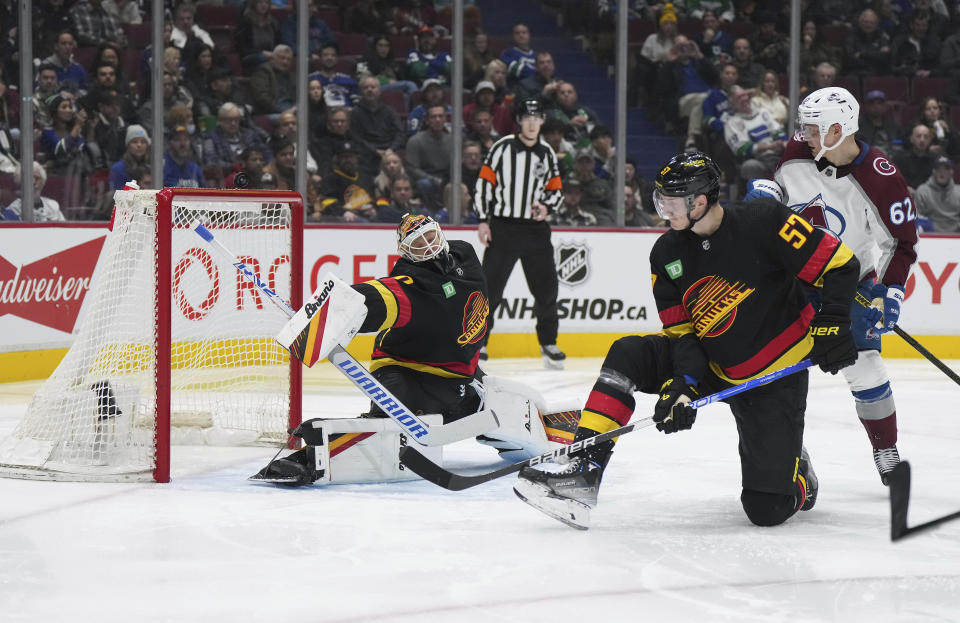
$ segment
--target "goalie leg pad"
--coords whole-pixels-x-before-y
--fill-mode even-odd
[[[482,435],[477,441],[498,448],[503,458],[513,461],[531,458],[562,446],[548,439],[541,416],[546,410],[542,396],[535,390],[523,384],[505,379],[488,375],[483,378],[484,394],[484,408],[493,409],[501,423],[499,427]]]
[[[378,483],[419,479],[417,475],[403,466],[398,459],[400,448],[410,443],[405,432],[391,419],[376,418],[320,419],[305,422],[310,430],[303,437],[315,442],[313,471],[321,473],[316,484],[361,483]],[[417,450],[441,466],[443,458],[442,446],[430,447],[417,446]],[[442,415],[425,415],[420,417],[429,425],[442,425]]]

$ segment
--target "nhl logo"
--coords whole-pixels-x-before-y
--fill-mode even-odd
[[[568,286],[577,286],[582,284],[589,278],[588,247],[583,243],[563,243],[555,249],[555,258],[558,280]]]

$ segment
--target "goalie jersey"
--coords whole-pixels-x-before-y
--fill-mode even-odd
[[[852,249],[861,264],[861,280],[875,277],[886,285],[904,285],[917,255],[916,207],[902,175],[883,153],[859,140],[860,154],[851,164],[838,167],[825,160],[815,161],[808,145],[795,135],[789,142],[774,177],[785,193],[785,203],[813,225],[830,230]]]
[[[858,279],[859,265],[851,250],[830,233],[816,228],[773,199],[726,203],[720,229],[706,238],[689,231],[668,231],[656,241],[650,255],[654,297],[665,335],[673,337],[696,336],[714,374],[735,385],[803,360],[814,343],[807,332],[815,311],[807,301],[802,283],[822,288],[823,303],[850,307]],[[691,361],[686,374],[702,375],[702,363]]]
[[[449,240],[449,254],[423,262],[413,262],[400,257],[388,277],[357,284],[352,287],[364,296],[368,312],[359,332],[364,333],[378,332],[372,355],[371,372],[387,366],[401,366],[425,373],[448,378],[472,378],[477,370],[479,351],[486,333],[489,308],[485,276],[473,247],[465,241]]]

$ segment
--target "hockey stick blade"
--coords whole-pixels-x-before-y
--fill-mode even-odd
[[[890,489],[891,517],[891,541],[897,541],[932,528],[949,521],[960,518],[960,511],[911,527],[907,527],[907,520],[911,482],[911,469],[908,461],[902,461],[888,474],[888,485]]]
[[[411,446],[406,446],[400,449],[400,459],[404,465],[426,480],[448,490],[458,491],[473,487],[509,474],[518,472],[525,467],[544,463],[633,431],[654,424],[651,416],[632,424],[621,427],[603,434],[597,435],[527,460],[511,464],[495,471],[471,476],[454,473],[444,469],[431,461]]]
[[[540,464],[616,437],[655,424],[651,416],[636,422],[571,444],[567,446],[524,461],[512,464],[495,471],[471,476],[451,472],[432,462],[409,445],[400,449],[399,456],[404,465],[426,480],[448,490],[460,491],[521,470],[525,467]],[[812,363],[806,359],[787,367],[767,374],[688,403],[691,408],[699,408],[810,367]]]

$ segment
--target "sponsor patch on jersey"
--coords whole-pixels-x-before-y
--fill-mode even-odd
[[[676,279],[680,278],[683,274],[683,269],[682,265],[681,260],[677,260],[670,263],[665,266],[668,276],[672,279]]]
[[[456,295],[456,291],[455,287],[452,282],[448,281],[448,282],[443,283],[441,287],[446,298],[450,298]]]

